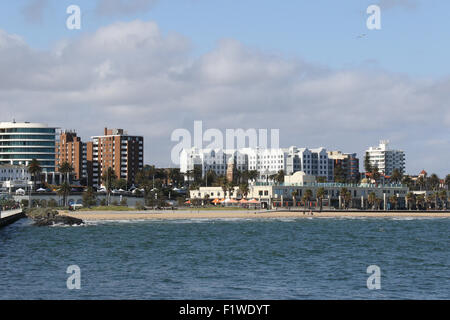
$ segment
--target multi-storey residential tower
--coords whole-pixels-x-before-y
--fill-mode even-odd
[[[113,168],[118,179],[126,179],[129,185],[135,184],[135,176],[137,172],[143,168],[143,159],[144,155],[143,144],[143,136],[130,136],[122,129],[112,129],[104,128],[104,136],[96,136],[92,137],[92,145],[86,144],[86,156],[87,162],[92,161],[92,184],[98,186],[102,184],[101,177],[104,172],[109,168]]]
[[[26,164],[34,159],[38,160],[43,172],[55,172],[55,137],[57,128],[47,126],[49,125],[41,123],[19,122],[0,122],[0,164],[11,164],[15,165]]]
[[[390,177],[394,169],[398,169],[401,173],[405,173],[405,153],[400,150],[393,150],[388,148],[389,141],[380,141],[379,147],[371,147],[366,151],[366,155],[368,158],[371,166],[374,167],[376,166],[380,172]]]
[[[83,144],[80,137],[73,131],[65,131],[60,134],[59,139],[56,143],[56,149],[55,147],[56,155],[56,170],[58,171],[62,163],[67,162],[71,164],[74,170],[74,176],[76,180],[81,180],[83,177]]]
[[[339,167],[341,168],[344,175],[344,179],[347,181],[355,181],[359,180],[360,176],[359,167],[359,160],[357,157],[356,153],[343,153],[340,151],[328,151],[328,158],[334,162],[334,168]]]

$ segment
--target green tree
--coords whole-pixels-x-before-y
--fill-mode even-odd
[[[92,187],[88,187],[86,191],[84,193],[83,191],[82,198],[83,206],[86,207],[90,208],[90,207],[95,205],[96,203],[96,195]]]
[[[245,182],[240,184],[239,189],[244,198],[246,199],[249,192],[250,191],[248,183]]]
[[[397,205],[398,199],[396,195],[393,195],[389,197],[389,201],[391,204],[394,210],[398,209],[397,208]]]
[[[308,189],[306,189],[304,194],[302,198],[302,202],[303,200],[305,204],[306,205],[304,206],[309,208],[309,202],[311,199],[313,195],[313,194],[312,190]]]
[[[341,165],[337,165],[334,169],[334,181],[338,183],[345,183],[346,181],[345,172],[342,168]]]
[[[391,178],[390,178],[392,182],[397,183],[401,182],[403,177],[403,176],[399,169],[395,168],[392,173]]]
[[[435,174],[433,172],[428,179],[428,184],[432,191],[433,190],[437,190],[439,189],[440,181],[439,177]]]
[[[70,196],[71,189],[70,185],[66,182],[63,182],[57,192],[57,194],[63,197],[63,206],[66,207],[67,205],[67,198],[69,194]]]
[[[279,170],[275,176],[275,181],[279,184],[285,183],[284,182],[285,173],[284,170]]]
[[[417,194],[416,201],[416,205],[418,211],[420,209],[418,208],[423,208],[425,201],[425,196],[423,194],[419,194],[418,196]]]
[[[60,164],[58,171],[64,175],[65,175],[65,177],[64,181],[68,183],[69,183],[70,179],[70,176],[74,170],[74,169],[70,163],[66,161],[65,161]]]
[[[365,172],[368,173],[372,172],[372,167],[370,161],[370,157],[368,152],[367,151],[365,155],[364,164]]]
[[[417,179],[416,183],[419,187],[419,191],[420,189],[421,191],[426,189],[426,178],[422,176],[421,176]]]
[[[299,191],[296,190],[292,191],[291,196],[292,194],[293,203],[293,207],[297,206],[296,205],[296,197],[298,196],[298,192]]]
[[[408,211],[409,210],[413,209],[412,208],[412,206],[410,204],[415,202],[415,197],[414,193],[410,192],[409,191],[406,195],[405,199]]]
[[[325,189],[322,187],[320,187],[317,191],[316,196],[319,203],[320,209],[321,212],[323,208],[323,199],[325,196]]]
[[[447,191],[445,190],[441,190],[439,193],[439,197],[441,201],[442,205],[442,210],[447,209],[447,204],[448,200]]]
[[[39,161],[35,160],[37,159],[32,159],[28,166],[28,170],[31,175],[33,178],[33,189],[37,188],[36,187],[36,177],[40,175],[42,171],[42,167],[40,165]]]
[[[115,181],[117,178],[117,176],[114,170],[110,167],[108,167],[103,173],[101,177],[101,179],[107,191],[107,205],[109,205],[110,193],[114,185]]]
[[[447,174],[445,178],[445,185],[446,185],[448,190],[450,190],[450,174]]]
[[[122,179],[123,178],[119,179],[115,179],[112,184],[113,184],[112,187],[116,189],[128,190],[127,189],[127,187],[128,183],[126,179]]]
[[[373,210],[376,203],[377,198],[375,193],[373,192],[371,192],[368,196],[368,202],[370,206],[371,204],[372,210]]]

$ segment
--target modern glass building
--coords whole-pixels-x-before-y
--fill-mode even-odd
[[[55,172],[55,145],[56,127],[50,127],[46,124],[25,122],[0,122],[0,164],[10,164],[17,165],[21,164],[25,165],[29,162],[34,159],[38,160],[42,168],[43,172]]]

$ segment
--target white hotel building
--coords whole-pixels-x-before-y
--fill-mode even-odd
[[[389,141],[381,140],[378,147],[370,147],[366,152],[366,156],[368,156],[371,166],[375,166],[384,174],[390,176],[394,169],[398,169],[402,174],[405,173],[405,153],[400,150],[395,150],[389,149]]]
[[[217,175],[225,175],[227,170],[227,164],[234,161],[235,169],[242,171],[249,170],[249,171],[256,170],[259,174],[259,180],[265,181],[269,176],[277,173],[282,169],[287,176],[293,174],[294,172],[303,171],[307,174],[319,177],[323,177],[328,181],[333,181],[333,161],[329,159],[326,149],[322,148],[313,149],[303,148],[298,148],[293,146],[289,148],[268,149],[262,148],[248,148],[224,150],[225,149],[201,149],[195,148],[187,149],[183,149],[180,155],[180,172],[185,173],[194,169],[195,165],[201,167],[203,176],[210,170],[214,171]]]

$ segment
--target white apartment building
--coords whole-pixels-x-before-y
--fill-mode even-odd
[[[379,170],[381,172],[386,175],[391,175],[394,169],[398,169],[401,173],[405,173],[405,154],[402,150],[397,150],[389,149],[389,141],[385,140],[381,140],[378,147],[371,147],[366,151],[366,155],[368,156],[371,166],[376,166]]]
[[[0,186],[5,189],[18,188],[25,188],[32,183],[31,175],[28,170],[28,167],[24,164],[15,165],[9,164],[0,165]]]
[[[295,173],[293,172],[303,171],[307,174],[319,177],[323,177],[328,181],[333,181],[333,162],[329,160],[327,151],[323,148],[312,149],[304,148],[298,148],[293,146],[289,148],[266,149],[264,148],[247,148],[226,150],[218,149],[213,150],[193,148],[189,149],[183,149],[180,155],[180,173],[186,173],[198,166],[202,168],[202,176],[211,169],[218,175],[226,175],[227,164],[234,159],[235,169],[242,171],[248,170],[251,171],[256,170],[259,174],[258,181],[266,181],[269,176],[278,173],[281,169],[288,175]]]

